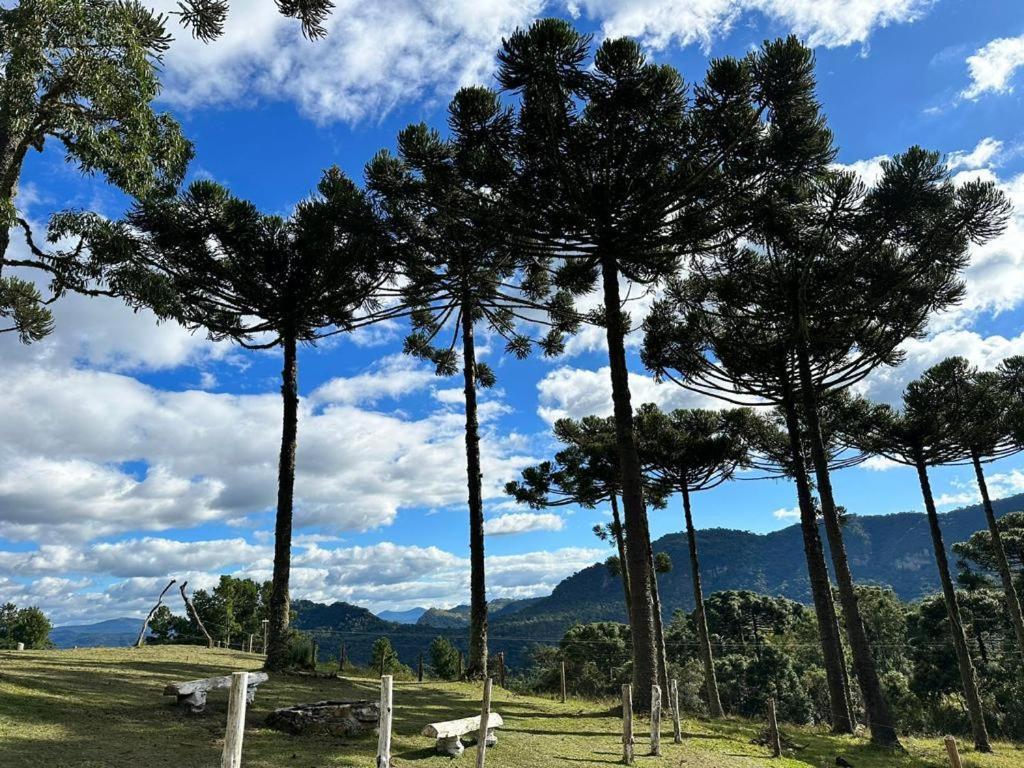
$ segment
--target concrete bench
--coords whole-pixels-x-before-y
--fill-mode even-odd
[[[479,733],[481,716],[476,716],[430,724],[424,727],[422,735],[436,738],[436,751],[456,757],[463,753],[464,747],[460,737],[471,734],[475,735]],[[488,727],[485,744],[489,747],[497,743],[497,737],[493,730],[503,725],[503,720],[500,714],[491,711],[488,717]]]
[[[166,696],[177,696],[177,704],[188,707],[194,713],[202,712],[205,708],[208,691],[219,689],[229,689],[231,685],[231,675],[215,677],[168,684],[162,693]],[[268,680],[268,674],[261,672],[249,672],[246,696],[247,703],[253,703],[256,689],[259,685]]]

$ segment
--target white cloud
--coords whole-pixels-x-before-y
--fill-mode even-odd
[[[561,531],[564,527],[564,519],[559,515],[551,513],[534,513],[516,512],[496,516],[485,521],[485,531],[487,535],[492,536],[510,535],[536,531]]]
[[[282,18],[274,5],[263,0],[236,0],[232,5],[223,38],[208,46],[181,32],[166,57],[164,101],[186,109],[269,100],[293,101],[302,113],[322,122],[338,120],[350,122],[379,119],[400,105],[418,100],[445,101],[460,84],[489,83],[501,39],[540,16],[561,13],[566,9],[600,24],[605,36],[634,35],[653,49],[697,43],[705,46],[725,36],[745,15],[757,13],[806,39],[813,46],[841,46],[865,43],[874,29],[920,18],[933,0],[703,0],[694,4],[673,0],[383,0],[373,3],[339,0],[326,23],[327,37],[316,41],[303,40],[296,21]],[[158,0],[157,7],[164,11],[178,10],[174,0]]]
[[[374,405],[383,399],[395,399],[427,387],[439,380],[433,368],[420,361],[399,353],[382,358],[374,363],[369,370],[350,377],[333,379],[316,389],[310,397],[314,402],[353,405],[359,404]],[[460,403],[462,399],[461,390],[458,390]]]
[[[800,517],[800,511],[799,507],[794,507],[792,508],[780,508],[773,511],[772,514],[775,519],[788,521],[791,520],[798,520]]]
[[[237,395],[196,391],[170,392],[152,388],[121,374],[81,370],[54,370],[36,366],[10,366],[0,373],[7,415],[0,425],[0,536],[19,539],[56,538],[82,540],[129,531],[156,531],[234,519],[274,508],[281,413],[277,394]],[[325,525],[336,531],[365,530],[391,523],[400,507],[441,507],[465,501],[464,422],[461,412],[445,405],[419,418],[332,402],[314,411],[313,402],[301,401],[296,490],[296,526]],[[535,460],[523,435],[499,431],[493,421],[507,407],[499,401],[481,403],[484,498],[503,498],[502,484]],[[355,387],[331,382],[327,388],[368,397],[376,388],[363,376]]]
[[[580,418],[587,415],[609,416],[613,409],[611,396],[610,369],[606,366],[596,370],[590,370],[568,367],[561,367],[549,372],[537,384],[539,398],[538,413],[546,422],[553,423],[560,418]],[[691,392],[671,382],[658,384],[651,376],[629,373],[629,384],[632,404],[634,408],[651,401],[664,409],[687,408],[720,408],[726,405],[723,401]]]
[[[697,43],[707,48],[714,41],[725,37],[747,13],[759,13],[806,39],[811,46],[833,47],[864,43],[875,29],[898,23],[914,21],[927,11],[933,0],[706,0],[684,3],[673,0],[574,0],[568,6],[601,21],[604,34],[608,36],[630,35],[638,37],[653,48],[662,49],[674,43],[684,45]]]
[[[951,169],[964,168],[969,170],[985,168],[991,165],[1003,150],[1003,142],[992,137],[985,137],[979,141],[973,150],[952,152],[947,158],[947,164]]]
[[[138,615],[147,611],[170,577],[188,581],[190,590],[214,587],[221,572],[264,580],[271,576],[271,547],[254,546],[239,540],[180,542],[168,539],[146,538],[81,548],[46,545],[33,552],[0,552],[0,584],[5,600],[42,607],[56,623]],[[420,604],[443,606],[467,602],[470,587],[468,559],[437,548],[395,544],[385,541],[373,545],[326,549],[310,541],[293,556],[291,587],[292,597],[330,603],[341,600],[373,609],[410,607]],[[549,593],[559,581],[599,560],[603,550],[571,547],[557,550],[486,556],[489,598],[538,596]],[[173,599],[166,601],[174,610],[181,610]],[[37,577],[33,581],[20,582],[26,575]],[[108,575],[119,579],[104,585]],[[73,578],[66,574],[84,574],[86,578]],[[239,567],[238,557],[249,561]]]
[[[1000,38],[991,41],[966,59],[971,82],[960,94],[963,98],[975,100],[985,93],[1008,93],[1013,91],[1013,77],[1017,70],[1024,66],[1024,35],[1017,37]]]
[[[996,335],[985,337],[975,331],[961,330],[946,330],[922,339],[910,339],[901,346],[906,353],[906,361],[897,368],[880,368],[873,372],[858,389],[873,399],[881,402],[898,403],[906,384],[919,376],[926,369],[950,356],[957,355],[965,357],[973,364],[984,370],[992,369],[1007,357],[1024,353],[1024,334],[1011,338]]]
[[[340,120],[351,122],[382,117],[398,105],[421,99],[447,98],[458,86],[488,81],[501,38],[541,13],[541,0],[383,0],[371,3],[354,0],[335,0],[333,11],[326,23],[327,37],[313,42],[303,39],[296,21],[280,17],[275,5],[261,0],[238,0],[232,3],[224,37],[209,46],[180,33],[167,56],[163,99],[178,106],[192,109],[214,104],[235,104],[259,99],[294,101],[301,112],[319,121]],[[159,0],[158,7],[166,12],[177,9],[174,0]]]

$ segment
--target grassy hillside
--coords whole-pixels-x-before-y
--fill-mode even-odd
[[[214,692],[204,715],[187,715],[162,699],[160,690],[168,682],[220,674],[260,665],[258,656],[179,646],[42,652],[0,652],[0,764],[6,768],[137,768],[175,768],[219,765],[226,706],[226,691]],[[873,751],[861,739],[839,739],[811,729],[787,729],[786,733],[802,748],[779,761],[766,759],[764,748],[750,744],[760,725],[736,719],[715,725],[686,718],[684,744],[672,744],[670,724],[666,723],[662,758],[646,757],[645,723],[638,723],[637,765],[646,768],[749,768],[755,766],[790,768],[832,765],[839,754],[858,768],[934,768],[945,765],[938,739],[909,740],[910,755],[897,757]],[[616,763],[620,755],[620,721],[612,705],[570,700],[567,704],[495,690],[493,709],[506,719],[496,748],[488,751],[487,764],[496,768],[553,768],[566,765],[603,766]],[[263,720],[274,707],[329,698],[368,698],[377,696],[374,680],[276,677],[262,686],[249,713],[242,764],[248,768],[372,766],[377,740],[371,735],[362,738],[294,737],[261,727]],[[395,686],[394,766],[450,767],[450,759],[433,753],[433,741],[418,734],[427,722],[473,714],[479,708],[477,685],[397,682]],[[966,753],[967,768],[1010,768],[1024,763],[1024,750],[1000,743],[994,757]],[[475,754],[470,748],[457,765],[472,766]]]

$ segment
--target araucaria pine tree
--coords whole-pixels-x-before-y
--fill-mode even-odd
[[[487,616],[483,494],[477,397],[479,387],[490,387],[495,379],[492,369],[477,359],[476,329],[479,324],[506,342],[506,351],[518,358],[526,357],[537,343],[547,355],[561,351],[562,333],[574,327],[573,313],[558,311],[568,303],[550,292],[549,274],[541,262],[519,250],[507,235],[508,205],[502,193],[511,178],[512,117],[493,92],[480,88],[461,89],[449,107],[451,138],[446,140],[423,124],[409,126],[399,135],[397,156],[381,151],[367,167],[368,186],[384,214],[388,228],[402,253],[399,303],[410,308],[412,331],[405,341],[405,352],[432,361],[439,375],[463,374],[466,417],[465,431],[471,566],[470,635],[467,678],[487,677]],[[549,331],[536,342],[520,330],[524,323],[548,325]]]
[[[603,502],[610,503],[612,521],[606,526],[594,526],[595,533],[602,538],[609,536],[613,539],[618,553],[617,568],[624,590],[626,613],[630,615],[632,598],[629,573],[624,564],[628,561],[629,546],[620,513],[618,499],[623,489],[614,418],[587,416],[580,420],[560,419],[553,425],[554,436],[566,446],[557,452],[554,459],[523,470],[521,481],[510,481],[504,489],[518,501],[536,508],[556,507],[571,504],[592,508]],[[668,691],[667,656],[658,587],[656,578],[651,582],[655,640],[659,655],[663,690]],[[665,483],[652,482],[650,477],[645,474],[645,500],[649,506],[665,507]],[[647,540],[648,555],[653,567],[655,556]]]
[[[948,368],[947,364],[939,364],[908,385],[903,395],[903,411],[898,412],[887,406],[879,406],[862,425],[853,425],[850,436],[851,442],[866,450],[916,469],[925,506],[948,619],[951,638],[956,654],[965,699],[972,726],[975,748],[986,753],[991,750],[977,678],[966,635],[928,475],[928,467],[963,461],[963,451],[953,424],[941,406]]]
[[[52,328],[52,317],[34,283],[2,274],[5,266],[34,270],[50,280],[53,293],[96,286],[81,250],[48,255],[32,241],[28,222],[18,214],[16,199],[22,168],[30,150],[42,151],[47,141],[62,143],[67,160],[87,175],[98,172],[132,196],[173,191],[182,177],[193,150],[169,114],[155,112],[151,104],[159,94],[158,67],[170,41],[163,17],[135,0],[23,0],[0,9],[0,318],[9,318],[10,325],[0,330],[16,332],[25,343],[43,338]],[[10,228],[20,223],[30,241],[30,255],[14,260],[9,259]]]
[[[691,506],[691,493],[708,490],[730,479],[747,462],[748,454],[744,433],[749,414],[742,411],[676,410],[666,414],[652,404],[646,404],[639,409],[636,418],[640,458],[647,471],[662,483],[669,493],[681,493],[689,552],[700,656],[704,665],[705,687],[710,716],[717,718],[724,715],[719,694],[706,615],[697,544]]]
[[[933,400],[932,406],[949,426],[949,436],[960,448],[959,463],[970,463],[974,471],[989,532],[994,563],[1002,585],[1007,613],[1016,636],[1018,653],[1024,656],[1024,617],[1000,531],[992,505],[984,473],[984,464],[1016,453],[1024,448],[1015,436],[1014,423],[1021,400],[1015,389],[1015,372],[1023,362],[1020,357],[1010,358],[1002,363],[997,371],[980,372],[963,357],[951,357],[932,367],[926,375]]]
[[[828,393],[850,387],[880,365],[898,364],[902,341],[923,334],[929,314],[957,302],[963,291],[958,272],[965,265],[970,244],[984,241],[998,233],[1006,220],[1007,200],[992,184],[977,181],[954,186],[937,154],[915,148],[884,163],[881,179],[870,191],[851,174],[823,166],[801,184],[795,180],[765,199],[753,226],[745,232],[750,246],[718,249],[694,260],[688,280],[675,286],[649,321],[648,358],[657,370],[677,369],[685,386],[731,398],[766,397],[785,411],[796,459],[807,441],[855,668],[875,742],[895,745],[897,740],[858,607],[829,472],[829,455],[820,424],[821,399]]]
[[[540,255],[557,258],[556,283],[579,295],[598,290],[604,303],[591,319],[605,328],[623,492],[624,525],[630,545],[626,565],[630,578],[634,690],[639,708],[648,707],[651,686],[659,677],[651,587],[654,576],[642,542],[650,541],[641,468],[634,437],[625,338],[631,326],[623,307],[622,280],[643,292],[677,270],[682,257],[734,236],[733,221],[747,208],[757,186],[773,176],[796,174],[805,159],[790,150],[804,126],[778,118],[793,113],[788,105],[800,102],[812,85],[805,76],[810,53],[794,40],[774,42],[741,61],[729,58],[714,60],[704,82],[690,94],[676,69],[648,62],[639,45],[630,39],[605,40],[589,64],[590,39],[561,20],[547,18],[503,41],[498,78],[503,88],[519,95],[515,208],[521,215],[508,235]],[[775,163],[759,166],[753,159],[760,144],[775,146]]]
[[[337,168],[324,173],[316,195],[300,202],[289,218],[263,214],[253,204],[236,198],[215,182],[196,182],[178,196],[139,201],[123,221],[110,222],[93,215],[67,215],[57,225],[84,236],[97,264],[134,265],[135,270],[121,270],[111,287],[133,304],[151,306],[159,316],[173,318],[191,328],[204,328],[212,339],[228,339],[248,349],[282,348],[284,361],[281,392],[283,405],[272,587],[269,604],[269,631],[266,668],[281,669],[288,661],[289,588],[299,399],[297,365],[297,346],[382,318],[377,299],[382,286],[392,280],[390,250],[380,222],[365,195]]]

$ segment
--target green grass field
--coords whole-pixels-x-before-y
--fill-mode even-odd
[[[259,657],[231,652],[182,646],[35,652],[0,652],[0,766],[7,768],[211,768],[219,765],[226,711],[226,691],[211,692],[205,714],[184,714],[160,695],[164,684],[260,666]],[[911,768],[947,765],[939,739],[907,739],[908,756],[875,752],[861,739],[836,738],[814,729],[784,728],[785,733],[800,747],[781,760],[767,759],[765,749],[751,743],[761,724],[738,720],[714,723],[685,718],[683,745],[672,744],[671,722],[665,722],[662,758],[647,757],[649,725],[637,722],[637,765],[644,767],[726,768],[769,765],[785,768],[832,765],[839,754],[857,768]],[[564,704],[544,698],[520,696],[495,688],[493,708],[505,718],[498,745],[487,753],[487,764],[496,768],[546,768],[550,766],[599,766],[619,763],[621,723],[610,702],[570,701]],[[249,713],[242,763],[247,768],[325,768],[329,766],[374,766],[376,738],[295,737],[262,727],[263,719],[275,707],[330,698],[377,698],[377,685],[371,680],[277,676],[261,686]],[[466,684],[395,682],[394,766],[449,766],[450,758],[434,754],[432,740],[418,734],[425,723],[475,714],[479,709],[479,687]],[[1024,765],[1024,749],[1000,743],[994,756],[980,756],[965,750],[964,766],[998,768]],[[458,762],[472,767],[476,752],[470,746]]]

